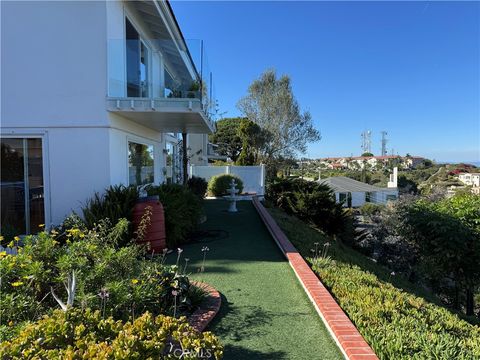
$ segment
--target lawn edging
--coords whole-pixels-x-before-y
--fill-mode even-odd
[[[221,296],[219,292],[209,284],[197,281],[192,281],[191,284],[198,287],[202,289],[207,293],[206,297],[198,309],[194,312],[188,317],[188,323],[198,331],[203,332],[208,325],[218,313],[220,309],[221,305]]]
[[[373,360],[378,358],[351,321],[300,254],[256,196],[252,200],[254,206],[265,225],[293,269],[297,277],[331,335],[347,360]]]

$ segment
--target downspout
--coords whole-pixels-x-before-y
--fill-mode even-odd
[[[187,133],[183,132],[182,135],[182,158],[183,178],[183,184],[186,185],[188,180],[188,163],[187,144]]]

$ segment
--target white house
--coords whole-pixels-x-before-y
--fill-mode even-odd
[[[398,199],[398,192],[397,188],[382,188],[370,185],[347,177],[340,176],[338,177],[332,177],[320,180],[318,181],[321,183],[329,186],[334,191],[337,203],[343,203],[345,207],[359,207],[368,202],[379,204],[385,204],[389,201]],[[391,181],[396,183],[396,180]]]
[[[162,183],[166,180],[176,181],[181,173],[180,148],[192,141],[188,157],[193,161],[204,161],[197,156],[207,152],[206,134],[213,131],[214,125],[209,116],[213,102],[211,98],[211,74],[197,66],[167,0],[118,1],[1,1],[1,8],[1,203],[1,230],[8,228],[19,234],[34,232],[40,224],[58,223],[73,210],[77,211],[92,194],[114,184]]]
[[[466,185],[476,187],[480,187],[480,173],[460,173],[458,176],[459,181]]]

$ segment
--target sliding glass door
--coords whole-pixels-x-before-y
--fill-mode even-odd
[[[12,236],[37,232],[40,224],[45,223],[44,202],[44,192],[42,138],[1,138],[1,201],[0,230],[2,235],[7,236]]]

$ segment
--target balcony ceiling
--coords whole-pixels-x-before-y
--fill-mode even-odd
[[[187,51],[186,44],[183,43],[184,40],[175,42],[167,27],[167,26],[161,17],[153,1],[143,1],[135,1],[131,2],[134,7],[148,27],[153,36],[153,41],[159,49],[163,55],[170,72],[172,72],[175,77],[183,83],[188,83],[192,81],[192,77],[179,51],[179,48],[186,53]]]

